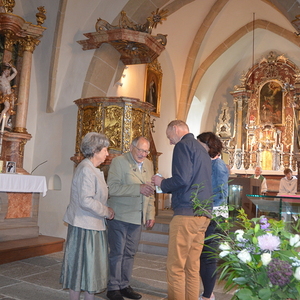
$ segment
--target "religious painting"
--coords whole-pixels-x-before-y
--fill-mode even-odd
[[[7,161],[6,164],[6,173],[11,173],[11,174],[16,172],[16,163],[11,161]]]
[[[283,105],[283,98],[282,87],[278,82],[274,81],[270,81],[263,85],[260,91],[260,123],[271,124],[282,124],[283,112],[282,113]]]
[[[162,73],[160,65],[157,60],[154,60],[153,62],[147,65],[146,69],[145,88],[145,92],[144,101],[149,103],[153,105],[155,109],[150,113],[155,116],[160,117],[160,111],[161,91]]]

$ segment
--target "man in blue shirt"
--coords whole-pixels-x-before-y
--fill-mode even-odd
[[[205,205],[205,210],[211,213],[212,205],[212,201],[207,208],[207,201],[212,197],[211,168],[211,160],[207,152],[201,144],[195,139],[193,134],[189,133],[189,129],[187,124],[180,120],[174,120],[167,125],[166,135],[172,145],[175,145],[173,153],[172,164],[172,177],[166,179],[157,175],[153,176],[152,181],[155,185],[160,187],[164,193],[172,193],[172,207],[174,214],[169,229],[169,239],[167,264],[168,300],[198,300],[199,295],[200,283],[199,271],[200,265],[199,259],[203,246],[205,231],[210,221],[209,216],[212,214],[204,212],[204,210],[196,215],[193,208],[193,204],[191,200],[192,193],[196,191],[197,186],[201,186],[196,197]]]

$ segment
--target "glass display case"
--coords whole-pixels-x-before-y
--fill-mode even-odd
[[[259,217],[260,215],[264,215],[269,216],[276,219],[282,219],[288,222],[297,221],[300,215],[300,195],[292,196],[291,195],[287,196],[284,195],[280,196],[271,196],[255,195],[251,195],[247,194],[248,199],[252,202],[253,207],[252,211],[255,210],[255,217]]]

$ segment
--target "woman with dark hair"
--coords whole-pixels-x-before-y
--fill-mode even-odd
[[[79,300],[81,291],[84,291],[84,300],[94,300],[94,294],[102,291],[107,287],[108,273],[108,249],[106,229],[106,218],[111,220],[114,216],[114,211],[107,206],[108,190],[103,173],[98,167],[105,160],[108,155],[108,151],[109,141],[105,135],[94,132],[89,132],[83,139],[81,145],[81,152],[85,158],[77,167],[72,181],[70,202],[68,206],[63,220],[68,224],[68,231],[64,257],[60,280],[64,288],[69,288],[69,300]]]
[[[228,216],[227,200],[228,192],[228,183],[229,171],[224,161],[220,157],[223,147],[221,140],[212,132],[204,132],[197,136],[198,140],[207,151],[212,161],[212,176],[213,198],[213,205],[214,215],[218,215],[218,222],[223,222]],[[204,300],[216,300],[213,291],[216,280],[216,274],[217,262],[215,256],[211,252],[218,247],[218,242],[216,238],[207,238],[210,236],[218,233],[217,223],[212,219],[206,231],[204,246],[200,258],[200,274],[202,281],[204,290],[199,299]]]

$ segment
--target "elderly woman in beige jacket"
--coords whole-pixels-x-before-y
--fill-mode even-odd
[[[84,300],[94,300],[94,294],[102,291],[107,287],[108,273],[108,250],[105,219],[112,219],[115,211],[107,206],[108,190],[103,174],[98,167],[104,161],[108,154],[109,141],[105,135],[93,132],[89,132],[83,139],[81,145],[81,151],[85,158],[77,167],[72,182],[70,203],[69,204],[63,220],[68,224],[68,231],[64,257],[61,274],[61,282],[64,288],[69,288],[70,300],[80,300],[80,291],[84,291]]]

